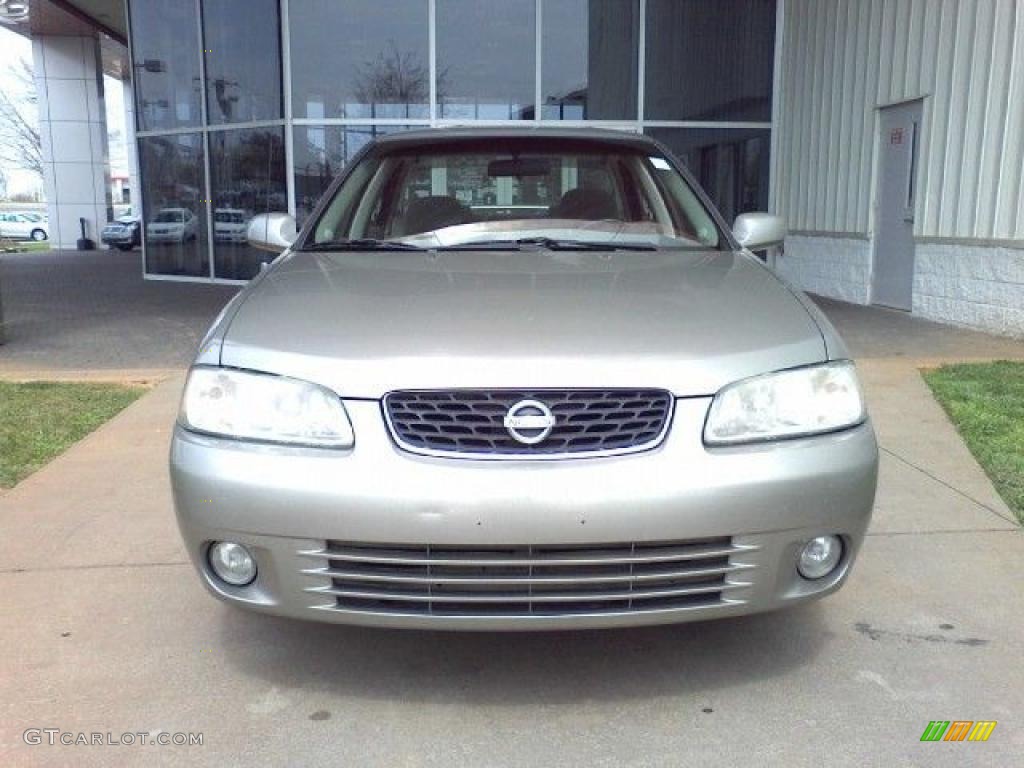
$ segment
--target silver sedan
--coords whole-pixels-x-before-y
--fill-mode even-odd
[[[215,596],[240,606],[288,617],[393,627],[506,630],[627,626],[707,619],[782,608],[834,592],[850,573],[870,519],[876,487],[878,452],[853,363],[832,326],[805,296],[782,282],[751,252],[781,242],[785,227],[768,214],[743,214],[729,229],[681,165],[660,144],[641,136],[591,130],[460,129],[393,134],[368,146],[333,184],[300,232],[285,214],[258,215],[249,225],[249,241],[281,255],[227,306],[206,337],[188,377],[169,459],[178,523],[201,580]]]

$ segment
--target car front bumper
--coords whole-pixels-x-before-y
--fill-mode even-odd
[[[101,242],[108,245],[132,245],[134,242],[133,234],[101,234]]]
[[[248,444],[193,434],[176,427],[171,450],[171,478],[178,521],[187,549],[206,587],[221,599],[270,614],[342,623],[432,629],[517,630],[613,627],[699,620],[776,609],[831,593],[845,581],[867,529],[875,495],[878,453],[870,422],[841,433],[761,445],[708,449],[700,438],[710,398],[689,398],[676,402],[672,425],[662,445],[649,452],[618,457],[547,461],[473,461],[414,456],[393,445],[377,401],[346,401],[357,439],[353,450],[337,451]],[[546,556],[554,549],[636,553],[663,542],[675,549],[725,548],[720,559],[703,561],[723,572],[710,581],[693,576],[698,594],[684,602],[605,600],[525,604],[521,598],[496,612],[493,604],[432,602],[421,596],[393,601],[354,604],[339,597],[334,573],[343,565],[324,553],[350,545],[382,552],[437,551],[537,551]],[[251,549],[259,566],[257,580],[245,587],[230,587],[212,575],[205,556],[211,541],[234,540]],[[845,549],[840,565],[829,575],[811,582],[797,574],[796,557],[806,540],[825,533],[841,535]],[[645,584],[627,581],[626,588],[640,590]],[[483,585],[483,595],[505,594]],[[436,576],[414,579],[421,586]]]

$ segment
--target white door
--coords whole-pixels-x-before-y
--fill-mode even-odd
[[[877,180],[871,302],[877,304],[903,310],[911,310],[914,266],[914,219],[916,183],[923,103],[919,100],[880,109],[880,148]]]

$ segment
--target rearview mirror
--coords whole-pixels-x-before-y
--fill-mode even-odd
[[[294,218],[286,213],[276,212],[256,215],[249,221],[246,233],[249,244],[258,249],[279,253],[291,246],[297,236],[297,226]]]
[[[787,228],[784,220],[780,217],[766,213],[758,212],[740,214],[736,219],[733,228],[734,235],[741,245],[750,250],[757,250],[782,244],[787,233]]]

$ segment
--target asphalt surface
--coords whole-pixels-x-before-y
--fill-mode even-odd
[[[182,378],[177,372],[116,418],[0,499],[0,766],[49,765],[655,766],[759,764],[797,766],[1015,766],[1024,750],[1024,537],[1011,515],[931,397],[915,368],[924,360],[1024,356],[1020,343],[954,330],[893,313],[824,302],[856,352],[883,452],[879,494],[870,533],[847,587],[826,600],[786,612],[672,627],[595,632],[528,634],[456,634],[382,631],[287,621],[242,612],[209,598],[187,563],[174,525],[165,457]],[[998,720],[987,743],[920,743],[930,720]],[[25,744],[26,729],[51,729],[115,740],[130,732],[136,744],[92,746]],[[134,360],[127,350],[111,352],[110,368],[170,367],[187,344],[167,344],[168,357]],[[203,327],[222,298],[204,294],[205,286],[174,286],[201,293],[183,327]],[[151,745],[157,734],[202,733],[202,746]],[[38,365],[40,358],[23,350],[19,365]],[[113,313],[108,322],[132,326]],[[70,369],[90,360],[72,357]]]
[[[139,251],[98,250],[89,252],[59,251],[0,255],[0,285],[6,329],[6,343],[0,346],[0,375],[17,371],[78,370],[173,369],[187,365],[208,326],[222,307],[238,290],[237,286],[143,280]]]

